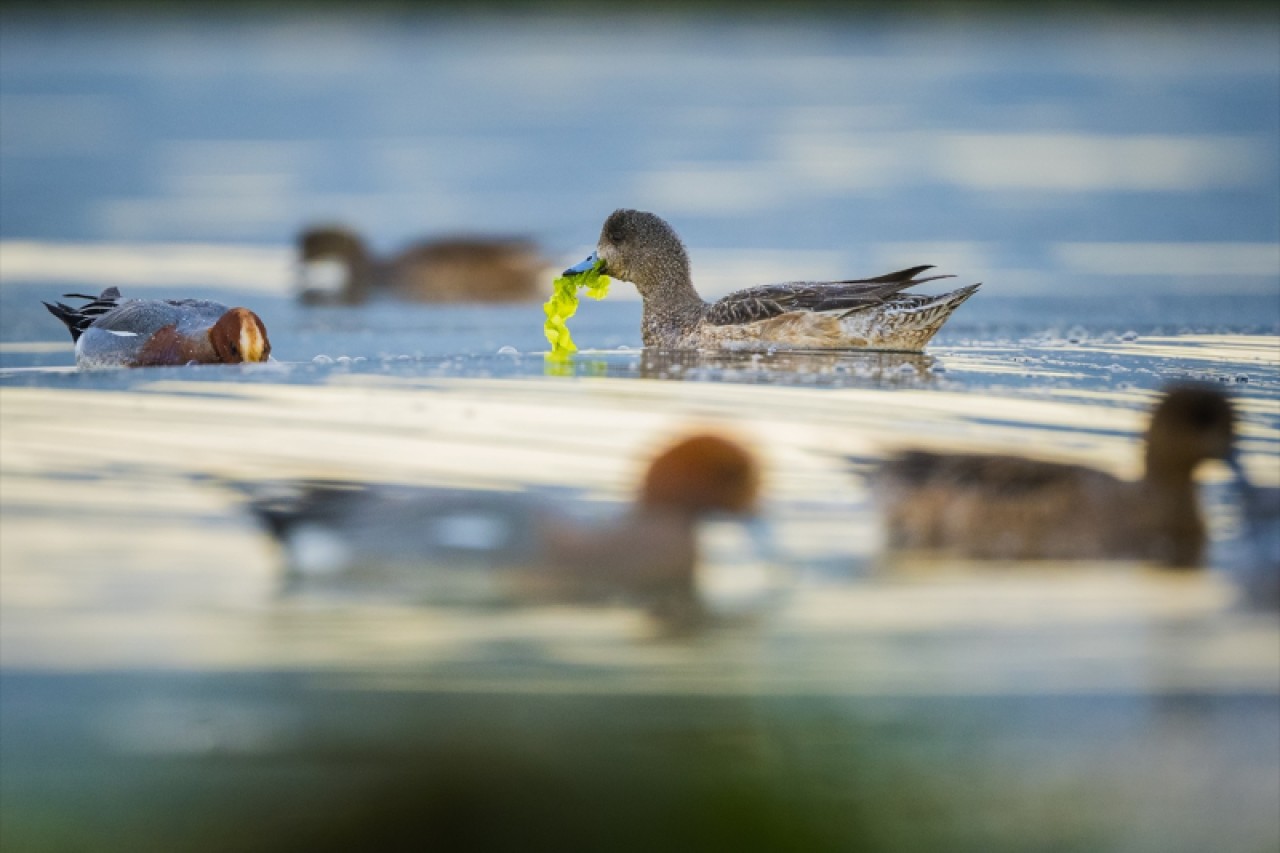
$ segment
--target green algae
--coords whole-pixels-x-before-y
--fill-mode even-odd
[[[553,294],[544,306],[546,317],[544,332],[551,346],[550,357],[562,359],[577,351],[577,346],[573,343],[566,321],[575,314],[578,308],[579,288],[585,289],[588,296],[597,300],[603,299],[607,294],[612,279],[601,272],[605,262],[598,261],[593,267],[585,272],[569,276],[562,276],[556,279],[553,285]]]

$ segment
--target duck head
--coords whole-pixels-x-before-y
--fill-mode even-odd
[[[719,512],[747,515],[755,512],[759,495],[759,466],[754,456],[739,443],[714,435],[706,434],[692,436],[679,441],[656,456],[650,464],[641,486],[640,504],[647,509],[677,512],[692,518]]]
[[[688,282],[690,277],[688,256],[682,241],[668,223],[653,213],[620,208],[610,215],[603,225],[596,252],[579,264],[564,271],[569,276],[587,271],[599,260],[605,262],[602,272],[608,276],[633,283],[644,297],[665,282]]]
[[[1236,417],[1227,395],[1214,386],[1186,384],[1171,387],[1153,410],[1147,434],[1147,477],[1189,477],[1200,462],[1212,459],[1232,463],[1234,456],[1234,433]]]
[[[264,323],[253,311],[242,307],[230,308],[209,330],[209,340],[218,359],[221,363],[264,362],[270,357],[271,346]]]
[[[305,230],[298,238],[298,256],[299,264],[296,291],[303,304],[352,304],[364,301],[367,296],[371,263],[365,245],[358,235],[347,229],[339,227],[322,227]]]

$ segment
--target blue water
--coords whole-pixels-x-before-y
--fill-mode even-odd
[[[1276,20],[1152,17],[940,18],[565,14],[459,16],[330,11],[73,15],[5,12],[0,21],[0,382],[3,590],[0,612],[0,837],[17,849],[356,849],[532,845],[539,838],[597,849],[627,837],[641,850],[684,838],[693,849],[1274,849],[1279,755],[1275,616],[1235,606],[1239,524],[1217,468],[1205,478],[1214,548],[1209,571],[1177,578],[1124,565],[1050,572],[937,566],[939,576],[876,574],[877,523],[864,484],[849,467],[901,444],[1032,453],[1132,472],[1151,394],[1173,379],[1217,382],[1238,400],[1245,465],[1269,486],[1280,452],[1280,24]],[[349,602],[280,594],[279,556],[224,483],[316,476],[496,488],[561,485],[625,500],[633,461],[672,429],[707,422],[744,431],[767,457],[769,505],[797,582],[785,609],[695,637],[657,637],[634,612],[569,608],[469,613],[393,600]],[[659,212],[684,236],[704,295],[768,281],[873,274],[926,262],[982,287],[922,354],[712,354],[643,352],[635,292],[623,283],[570,321],[581,353],[566,364],[546,360],[540,305],[304,309],[287,296],[290,241],[309,222],[344,221],[385,253],[417,238],[459,232],[531,235],[556,269],[590,251],[605,215],[627,205]],[[116,285],[132,296],[203,296],[253,307],[267,322],[277,364],[76,373],[68,335],[39,301]]]
[[[1276,244],[1280,228],[1280,62],[1275,21],[1168,20],[1147,18],[726,20],[709,17],[432,17],[322,13],[299,15],[6,18],[0,60],[4,136],[0,157],[0,237],[49,240],[288,243],[304,222],[339,219],[361,229],[384,251],[412,238],[454,230],[529,234],[566,259],[594,243],[600,222],[614,207],[646,207],[672,220],[692,248],[834,251],[847,272],[889,268],[909,245],[942,244],[967,263],[943,265],[998,292],[1275,291],[1275,265],[1160,264],[1119,270],[1064,256],[1064,244]]]

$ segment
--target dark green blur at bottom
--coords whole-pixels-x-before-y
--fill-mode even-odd
[[[605,850],[1116,849],[1125,839],[1189,849],[1213,839],[1184,835],[1188,816],[1209,797],[1218,816],[1258,814],[1246,792],[1267,773],[1280,736],[1274,696],[1100,696],[859,698],[447,693],[343,686],[317,675],[121,675],[7,675],[1,683],[4,732],[0,797],[0,844],[5,850],[186,851]],[[204,731],[199,748],[172,748],[172,735],[158,729],[149,744],[147,720],[164,718]],[[1239,838],[1222,837],[1222,821],[1203,827],[1231,849],[1251,849],[1252,831],[1242,823]],[[139,730],[120,740],[133,718]]]

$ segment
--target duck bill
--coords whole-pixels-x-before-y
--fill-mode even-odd
[[[586,258],[577,264],[565,269],[562,275],[568,277],[582,274],[591,270],[598,262],[598,252],[593,252]]]
[[[1233,447],[1224,460],[1234,476],[1235,484],[1241,493],[1247,498],[1251,496],[1253,487],[1244,468],[1240,451]]]

